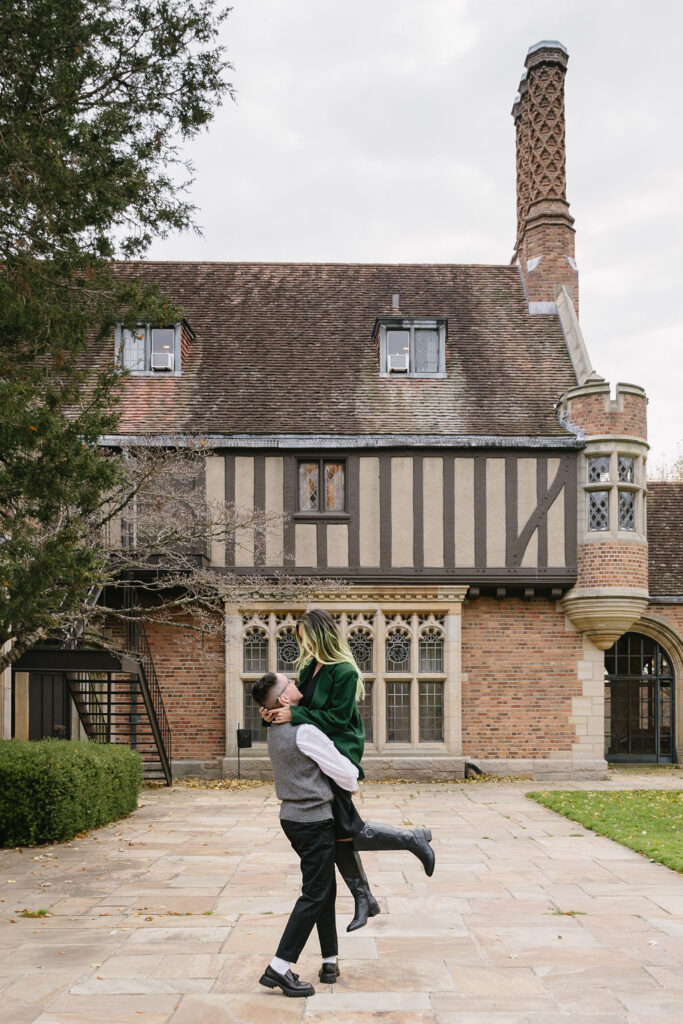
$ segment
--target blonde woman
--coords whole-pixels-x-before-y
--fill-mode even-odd
[[[263,717],[275,725],[285,722],[314,725],[329,737],[337,749],[359,769],[359,779],[364,777],[361,761],[365,736],[358,705],[365,693],[362,677],[349,646],[341,634],[333,618],[323,609],[311,609],[300,618],[297,629],[300,648],[298,687],[303,697],[297,706],[288,705],[273,711],[262,710]],[[366,924],[368,918],[381,912],[371,891],[357,850],[366,849],[406,849],[418,856],[429,876],[433,873],[434,855],[429,844],[431,833],[426,830],[398,830],[388,826],[365,822],[360,818],[350,794],[330,780],[334,796],[333,808],[336,838],[336,864],[355,900],[355,914],[346,931],[353,931]]]

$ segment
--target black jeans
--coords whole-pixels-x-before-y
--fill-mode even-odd
[[[298,822],[281,820],[281,825],[293,848],[299,856],[302,876],[302,892],[291,913],[278,947],[276,955],[285,961],[296,962],[314,926],[317,927],[322,956],[326,957],[338,954],[335,914],[336,886],[335,865],[335,832],[333,819],[312,822]]]

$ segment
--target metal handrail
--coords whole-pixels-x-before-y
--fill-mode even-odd
[[[172,756],[172,740],[171,733],[149,643],[143,621],[138,618],[129,618],[126,623],[127,643],[130,651],[136,658],[140,666],[140,686],[165,777],[168,785],[172,784],[171,760]]]

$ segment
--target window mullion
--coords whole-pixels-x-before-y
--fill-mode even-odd
[[[409,329],[409,374],[414,374],[416,365],[415,338],[415,329],[412,324]]]

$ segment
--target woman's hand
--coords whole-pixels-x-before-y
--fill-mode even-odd
[[[292,721],[292,715],[290,707],[277,708],[271,712],[272,716],[270,720],[272,724],[280,724]]]
[[[259,712],[263,720],[267,722],[273,722],[273,717],[276,709],[266,709],[264,706],[259,707]]]

